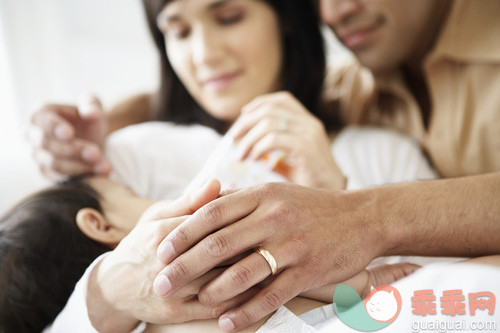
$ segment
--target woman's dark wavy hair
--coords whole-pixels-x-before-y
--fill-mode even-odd
[[[87,267],[101,254],[111,249],[85,236],[76,225],[76,214],[82,208],[87,207],[102,211],[99,201],[99,195],[89,186],[81,182],[77,181],[54,186],[31,195],[15,206],[0,219],[0,332],[9,333],[40,332],[53,321],[59,312],[63,309],[75,286]]]
[[[291,92],[306,108],[320,119],[328,129],[333,121],[321,107],[321,97],[326,65],[323,36],[320,30],[318,12],[312,0],[265,0],[275,11],[279,17],[282,33],[283,55],[282,76],[283,90]],[[153,40],[160,55],[160,87],[156,97],[155,112],[159,119],[185,124],[200,123],[222,132],[227,128],[227,124],[211,116],[193,99],[174,72],[167,56],[164,38],[156,23],[157,16],[166,4],[173,0],[143,0],[144,7],[149,27]]]

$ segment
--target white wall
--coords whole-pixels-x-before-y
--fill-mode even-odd
[[[145,23],[140,0],[0,0],[0,214],[20,198],[47,183],[39,173],[31,158],[30,148],[24,140],[24,129],[34,104],[46,101],[72,103],[82,94],[95,93],[100,97],[105,106],[109,106],[124,97],[137,92],[154,90],[157,83],[157,60]]]

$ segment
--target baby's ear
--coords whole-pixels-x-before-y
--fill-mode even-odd
[[[76,218],[76,222],[79,229],[88,237],[98,242],[105,244],[117,244],[123,237],[118,230],[111,225],[101,213],[96,210],[92,208],[83,208],[78,211]]]

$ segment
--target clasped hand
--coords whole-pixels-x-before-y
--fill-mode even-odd
[[[347,280],[362,271],[372,259],[383,253],[382,243],[384,231],[381,226],[365,218],[358,209],[367,198],[362,192],[351,193],[331,192],[284,183],[258,185],[231,193],[207,204],[174,229],[161,243],[158,249],[158,257],[166,266],[157,277],[155,283],[156,292],[167,299],[173,297],[188,284],[229,258],[262,246],[275,257],[279,270],[270,283],[249,300],[223,314],[219,319],[219,324],[224,330],[231,331],[242,329],[257,321],[302,292],[315,288]],[[201,304],[211,307],[223,304],[250,289],[271,275],[269,264],[256,252],[251,253],[228,268],[220,275],[201,288],[198,297]],[[349,200],[345,200],[346,196],[351,196]]]
[[[159,296],[153,291],[153,281],[164,266],[156,257],[157,248],[161,241],[176,227],[186,220],[186,215],[191,214],[206,203],[218,197],[221,185],[216,181],[212,181],[199,191],[172,202],[161,202],[149,208],[143,215],[136,227],[93,270],[89,280],[87,296],[87,303],[90,319],[94,327],[102,332],[132,331],[140,321],[151,323],[177,323],[197,319],[217,318],[224,312],[241,302],[244,296],[213,306],[204,306],[197,297],[200,287],[221,273],[221,269],[207,270],[206,274],[200,275],[179,289],[175,296],[166,299]]]

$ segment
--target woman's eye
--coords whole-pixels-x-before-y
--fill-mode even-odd
[[[183,30],[178,30],[174,32],[176,38],[181,39],[188,37],[189,33],[189,29],[181,29]]]
[[[189,36],[190,29],[189,28],[181,27],[172,27],[168,29],[166,35],[168,37],[172,37],[176,39],[183,39]]]
[[[219,23],[226,25],[227,24],[231,24],[239,22],[243,17],[243,14],[239,13],[229,13],[231,14],[221,15],[218,18]]]

